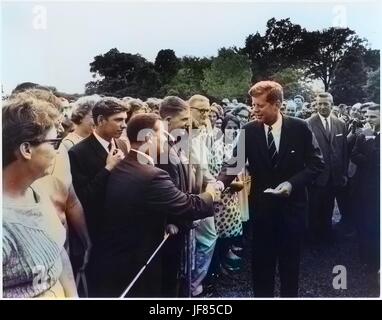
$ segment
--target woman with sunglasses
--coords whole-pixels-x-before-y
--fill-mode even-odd
[[[5,103],[2,111],[3,123],[3,246],[3,296],[7,298],[58,297],[76,297],[77,293],[69,260],[64,247],[66,234],[64,228],[55,212],[53,204],[43,193],[37,194],[31,186],[34,181],[50,173],[54,164],[57,150],[60,142],[52,119],[48,114],[48,110],[54,107],[49,103],[32,97],[16,96]]]

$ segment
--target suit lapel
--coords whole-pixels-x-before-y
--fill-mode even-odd
[[[316,125],[321,131],[324,138],[328,143],[329,141],[329,140],[326,134],[326,132],[321,120],[320,116],[317,113],[313,119],[316,123]],[[331,129],[333,129],[333,122],[331,122]],[[331,135],[333,131],[334,130],[331,130]],[[330,118],[329,119],[330,121]]]
[[[268,153],[268,149],[265,132],[264,125],[263,123],[259,122],[255,122],[255,130],[259,131],[258,132],[257,136],[259,137],[259,147],[261,155],[263,158],[268,167],[271,168],[271,164]]]
[[[289,127],[290,122],[288,117],[284,116],[283,116],[282,120],[282,124],[279,149],[278,163],[277,166],[280,163],[285,154],[286,153],[289,139],[290,131],[290,125]]]
[[[334,137],[337,132],[337,124],[332,116],[330,114],[329,118],[330,124],[330,141],[333,141]]]
[[[102,162],[105,162],[107,157],[107,153],[103,146],[101,144],[94,135],[93,133],[89,138],[89,142],[94,151],[96,155],[99,160],[102,160]]]

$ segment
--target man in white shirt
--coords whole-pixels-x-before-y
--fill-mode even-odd
[[[332,229],[332,217],[334,206],[334,200],[337,199],[341,215],[346,214],[348,201],[346,198],[347,170],[348,166],[347,135],[346,124],[330,113],[333,105],[333,97],[328,93],[321,93],[316,98],[318,113],[307,120],[308,124],[312,130],[323,155],[325,163],[325,169],[315,180],[309,191],[309,233],[313,241],[327,241],[331,242],[333,240]]]

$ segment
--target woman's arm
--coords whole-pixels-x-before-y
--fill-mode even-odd
[[[64,248],[61,252],[62,267],[62,272],[59,279],[60,282],[63,287],[65,293],[65,297],[70,298],[77,298],[78,296],[77,290],[75,282],[71,264],[68,256],[65,249]]]

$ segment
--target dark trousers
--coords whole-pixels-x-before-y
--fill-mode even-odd
[[[178,234],[170,236],[164,245],[162,249],[162,291],[163,297],[178,297],[180,293],[180,275],[181,263],[182,251],[185,246],[185,234],[182,232],[178,233]]]
[[[298,297],[298,282],[301,244],[304,227],[304,217],[302,213],[292,212],[285,213],[281,207],[279,210],[268,210],[255,216],[253,223],[253,250],[252,269],[254,297],[274,297],[275,276],[277,263],[280,277],[281,289],[281,297]]]
[[[341,215],[346,211],[347,202],[346,195],[346,189],[342,187],[335,187],[329,184],[323,187],[319,186],[311,186],[309,189],[309,235],[318,240],[330,239],[332,236],[332,219],[335,202],[336,197]]]

